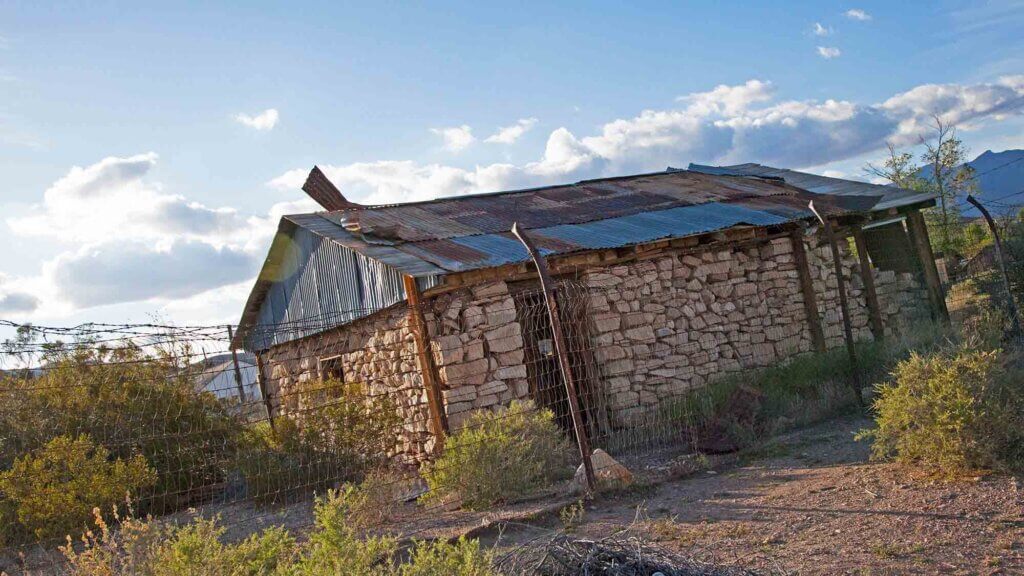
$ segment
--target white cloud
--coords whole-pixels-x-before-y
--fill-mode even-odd
[[[861,9],[850,9],[843,13],[845,14],[843,15],[852,20],[863,21],[868,21],[872,19],[872,16],[863,10]]]
[[[817,46],[817,52],[822,58],[827,59],[833,59],[838,57],[842,54],[839,48],[833,47]]]
[[[814,22],[812,29],[812,34],[816,36],[822,37],[832,35],[833,31],[831,27],[827,27],[818,22]]]
[[[42,313],[64,313],[85,307],[145,300],[174,300],[253,277],[282,213],[312,211],[316,205],[310,200],[274,205],[266,216],[244,215],[231,207],[212,208],[178,195],[164,192],[160,184],[147,178],[159,159],[155,152],[126,157],[109,157],[86,167],[73,167],[44,192],[42,202],[27,215],[6,220],[14,235],[46,238],[64,249],[42,265],[39,276],[8,279],[0,288],[0,308],[38,309]],[[17,294],[32,294],[32,301]]]
[[[836,100],[775,100],[772,84],[755,79],[738,85],[724,85],[678,98],[679,107],[645,110],[634,117],[606,122],[596,134],[580,137],[563,127],[551,131],[541,158],[524,164],[491,164],[469,168],[395,160],[326,166],[325,173],[353,200],[368,203],[389,203],[572,181],[585,178],[664,169],[667,165],[685,165],[687,161],[710,163],[758,162],[796,168],[819,166],[881,149],[888,140],[911,142],[926,131],[933,112],[945,119],[975,125],[1024,112],[1024,77],[1005,77],[993,83],[969,85],[922,85],[875,105]],[[274,187],[293,190],[300,188],[308,169],[301,167],[269,182]]]
[[[270,108],[254,116],[243,113],[239,113],[234,117],[236,121],[244,125],[259,131],[269,131],[275,127],[279,119],[279,114],[276,109]]]
[[[39,299],[33,294],[23,291],[19,291],[9,288],[9,279],[7,275],[0,273],[0,314],[21,314],[30,313],[36,310],[39,305]]]
[[[87,167],[74,167],[45,191],[42,204],[30,215],[6,220],[13,233],[23,236],[49,237],[64,242],[83,244],[104,242],[111,239],[111,232],[115,231],[119,240],[137,240],[163,244],[176,239],[198,240],[217,245],[244,243],[248,238],[245,218],[232,208],[210,208],[181,196],[162,192],[160,185],[146,182],[144,178],[156,164],[158,156],[152,152],[123,158],[109,157]]]
[[[1024,113],[1024,75],[1000,77],[996,82],[972,85],[946,84],[925,84],[889,98],[878,107],[899,120],[898,128],[892,138],[899,144],[916,143],[919,136],[930,129],[933,115],[938,115],[945,122],[959,125],[960,129],[971,129],[975,122],[990,119],[1001,120],[1007,117]]]
[[[458,152],[468,147],[476,140],[472,133],[472,129],[468,124],[455,127],[439,128],[432,128],[431,132],[441,136],[443,140],[445,148],[454,152]]]
[[[0,314],[21,314],[33,312],[39,307],[39,299],[33,295],[22,292],[12,292],[0,295]]]
[[[532,117],[518,120],[515,124],[499,128],[497,132],[486,138],[485,142],[491,143],[510,144],[515,143],[518,139],[535,126],[538,120]]]
[[[184,298],[256,275],[259,260],[254,253],[227,247],[219,249],[202,242],[175,242],[165,249],[153,250],[150,245],[139,242],[119,242],[84,248],[78,251],[64,254],[48,264],[49,271],[62,299],[79,308],[156,299]]]

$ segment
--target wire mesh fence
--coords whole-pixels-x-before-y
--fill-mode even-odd
[[[535,280],[493,281],[429,296],[413,311],[407,304],[373,312],[345,325],[335,321],[351,311],[279,325],[186,327],[155,325],[88,325],[66,329],[5,324],[10,334],[0,355],[0,570],[10,573],[68,572],[86,545],[78,536],[95,525],[94,508],[116,528],[113,511],[161,523],[186,523],[196,515],[218,518],[227,538],[236,540],[272,525],[282,525],[302,540],[318,530],[313,497],[350,484],[345,510],[361,531],[406,539],[443,537],[482,519],[476,511],[522,506],[585,491],[566,383],[556,355],[548,308]],[[856,370],[865,385],[877,380],[902,353],[968,332],[973,337],[1001,339],[1011,332],[1008,308],[1024,287],[1024,260],[1016,220],[1005,227],[1009,291],[991,250],[943,260],[937,267],[953,331],[944,327],[943,314],[930,300],[922,263],[911,251],[893,253],[841,240],[841,268],[850,305],[843,312],[831,250],[817,230],[786,232],[682,250],[669,247],[560,277],[555,290],[585,435],[592,446],[628,462],[670,458],[672,454],[730,452],[785,427],[809,423],[857,406],[850,379]],[[853,366],[844,346],[844,315],[851,325],[858,363]],[[431,402],[427,370],[436,376],[440,402]],[[232,351],[232,343],[271,342],[265,347]],[[415,314],[421,314],[425,331],[418,340]]]

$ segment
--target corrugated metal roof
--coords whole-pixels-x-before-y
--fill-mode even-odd
[[[728,166],[705,166],[691,163],[687,170],[716,175],[749,176],[781,179],[787,183],[817,194],[825,194],[841,196],[881,196],[881,200],[874,206],[874,211],[879,211],[922,203],[938,197],[933,193],[913,191],[892,186],[882,185],[830,177],[750,163]]]
[[[834,215],[871,210],[879,196],[814,194],[779,180],[719,175],[693,171],[669,171],[660,173],[586,181],[572,185],[449,198],[426,202],[285,216],[242,319],[239,335],[247,334],[247,349],[258,349],[334,327],[405,299],[401,275],[415,276],[423,289],[438,284],[445,274],[527,261],[529,255],[509,232],[514,221],[529,231],[544,255],[629,246],[666,238],[676,238],[716,231],[739,225],[768,226],[814,217],[807,204],[812,199],[820,213]],[[273,332],[251,330],[255,325]],[[282,331],[282,322],[293,327]]]

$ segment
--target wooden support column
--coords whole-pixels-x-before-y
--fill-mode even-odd
[[[814,349],[819,352],[826,352],[826,344],[812,278],[803,239],[803,229],[795,228],[790,234],[794,258],[798,273],[808,327]]]
[[[853,235],[859,259],[861,276],[864,286],[867,306],[869,314],[870,325],[873,336],[876,341],[884,340],[884,325],[881,314],[881,310],[874,280],[874,274],[862,228],[858,225],[853,227]]]
[[[932,306],[932,315],[934,319],[948,326],[950,322],[949,315],[934,258],[924,217],[919,210],[912,210],[906,214],[907,226],[919,260],[921,265],[927,290]]]
[[[809,204],[809,209],[817,216],[823,227],[825,235],[829,243],[832,254],[837,283],[837,290],[840,302],[845,340],[851,367],[851,379],[850,384],[860,407],[865,407],[862,391],[862,386],[856,354],[855,345],[842,265],[842,259],[830,220],[817,213],[812,200]]]
[[[432,430],[435,436],[434,452],[438,455],[443,448],[449,430],[440,385],[440,379],[430,346],[430,340],[421,306],[422,302],[418,286],[414,277],[405,274],[403,279],[409,310],[410,327],[413,335],[416,348],[418,366],[423,380],[428,402],[428,407]]]

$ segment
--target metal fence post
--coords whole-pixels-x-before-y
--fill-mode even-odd
[[[229,346],[233,364],[234,376],[238,392],[240,403],[244,405],[247,400],[241,375],[237,353],[233,345],[234,339],[232,325],[227,325],[228,338],[229,342]]]
[[[863,408],[865,404],[862,394],[862,386],[859,373],[848,303],[845,287],[845,280],[843,275],[842,264],[837,242],[830,221],[817,212],[812,200],[808,206],[822,224],[824,231],[832,252],[835,271],[837,278],[837,290],[839,295],[846,345],[851,364],[851,385],[859,405]]]
[[[985,219],[988,226],[993,235],[995,248],[995,254],[1001,273],[1002,280],[1007,294],[1007,304],[1009,315],[1010,313],[1012,335],[1016,337],[1021,335],[1021,323],[1019,315],[1019,311],[1016,305],[1004,259],[1001,237],[993,219],[987,209],[972,195],[968,195],[967,201],[976,207],[982,214]]]
[[[560,319],[557,301],[552,291],[550,274],[545,260],[539,254],[532,241],[524,230],[519,229],[518,224],[514,222],[511,231],[523,244],[536,266],[541,286],[547,306],[552,330],[555,350],[567,392],[569,408],[583,464],[589,490],[594,492],[596,484],[588,436],[581,417],[577,394]]]

